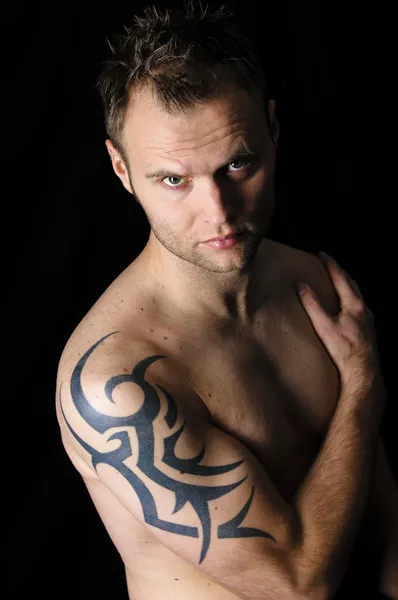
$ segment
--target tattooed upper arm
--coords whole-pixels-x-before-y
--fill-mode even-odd
[[[291,559],[296,537],[296,527],[291,508],[278,493],[262,466],[246,447],[234,438],[193,415],[162,386],[155,383],[150,367],[157,361],[167,360],[166,356],[137,352],[127,373],[111,367],[112,361],[98,361],[98,369],[110,370],[110,377],[96,378],[95,354],[101,351],[100,347],[109,336],[105,336],[88,349],[73,367],[69,381],[63,381],[59,391],[59,415],[80,447],[80,454],[95,470],[102,481],[132,514],[164,545],[205,572],[221,585],[241,597],[253,599],[268,598],[270,593],[275,600],[291,596],[298,573]]]

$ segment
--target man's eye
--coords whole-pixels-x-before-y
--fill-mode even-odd
[[[247,165],[251,163],[253,159],[252,157],[240,157],[235,159],[228,165],[231,165],[240,161]],[[243,168],[241,167],[239,168],[235,169],[237,170],[241,170]],[[235,172],[234,170],[231,172]]]
[[[241,171],[244,167],[249,166],[254,161],[254,156],[247,157],[239,157],[230,162],[228,166],[232,165],[235,163],[244,162],[243,166],[239,166],[228,172],[232,173]],[[177,182],[184,179],[184,177],[174,176],[167,176],[162,179],[162,183],[168,180],[171,182],[171,185],[165,183],[166,187],[173,188],[179,188],[183,186]]]
[[[184,179],[182,177],[172,176],[168,176],[163,179],[162,178],[162,183],[163,182],[168,179],[169,180],[180,180]],[[182,187],[179,185],[167,185],[167,187]]]

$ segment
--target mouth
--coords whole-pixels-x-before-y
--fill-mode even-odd
[[[243,233],[242,231],[237,231],[227,235],[228,236],[214,238],[207,240],[204,242],[202,243],[218,242],[222,242],[227,240],[233,238],[237,237]]]
[[[237,244],[241,241],[244,236],[244,232],[232,234],[223,238],[217,238],[203,242],[203,245],[214,248],[219,249],[226,249],[231,247]]]

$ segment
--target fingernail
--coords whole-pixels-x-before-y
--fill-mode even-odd
[[[302,282],[298,282],[295,286],[296,292],[300,295],[304,294],[309,288],[308,285]]]

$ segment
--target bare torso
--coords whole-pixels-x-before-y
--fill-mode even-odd
[[[264,291],[259,293],[258,307],[251,326],[240,330],[231,325],[210,332],[192,323],[179,322],[172,316],[160,318],[153,300],[134,287],[134,263],[112,284],[77,328],[66,346],[60,364],[58,381],[68,381],[78,358],[101,337],[112,331],[131,331],[131,338],[155,336],[157,352],[168,356],[170,362],[162,385],[177,399],[181,396],[193,412],[241,441],[257,456],[280,493],[287,501],[291,500],[315,458],[334,412],[339,393],[339,379],[337,371],[316,334],[294,291],[293,283],[304,278],[318,293],[325,309],[335,315],[338,310],[337,299],[329,283],[321,282],[323,268],[316,257],[269,240],[263,240],[260,250],[264,256]],[[102,484],[96,473],[81,457],[81,450],[65,425],[57,406],[64,446],[72,462],[81,474],[98,512],[125,565],[130,599],[219,600],[237,598],[194,566],[178,557],[154,538],[149,529],[141,525]]]

